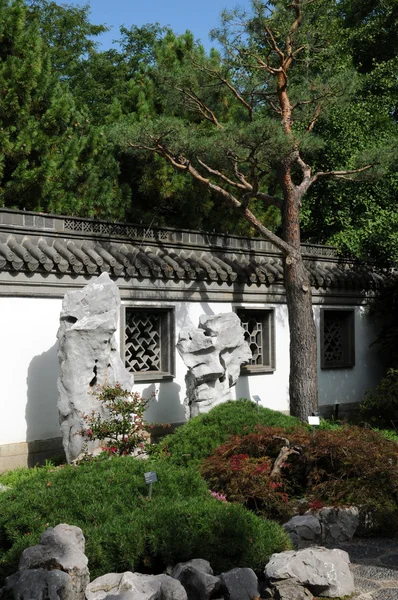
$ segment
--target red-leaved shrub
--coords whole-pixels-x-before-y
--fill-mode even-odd
[[[352,426],[345,426],[335,430],[318,430],[314,436],[305,428],[300,427],[291,429],[258,427],[253,433],[242,437],[236,436],[218,448],[202,463],[201,472],[212,490],[225,494],[228,501],[236,501],[265,516],[282,520],[298,510],[313,509],[326,505],[356,505],[362,507],[380,529],[385,523],[390,531],[398,529],[398,445],[384,438],[375,431]]]

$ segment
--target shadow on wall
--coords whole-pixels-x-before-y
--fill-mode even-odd
[[[147,409],[145,413],[145,418],[148,423],[168,423],[172,421],[176,423],[180,423],[185,421],[185,408],[180,399],[181,386],[171,381],[166,383],[152,383],[142,391],[142,397],[147,398],[151,398]],[[150,396],[154,394],[152,398]],[[171,414],[173,418],[170,418]]]
[[[33,358],[29,366],[27,376],[27,402],[25,414],[27,426],[27,439],[29,454],[33,456],[28,458],[29,464],[42,461],[35,460],[35,455],[39,453],[42,459],[54,457],[62,451],[61,435],[57,404],[58,395],[57,382],[59,371],[59,366],[57,353],[58,349],[57,341],[49,350]]]

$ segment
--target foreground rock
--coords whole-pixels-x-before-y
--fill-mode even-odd
[[[98,578],[89,584],[86,589],[86,596],[87,600],[112,600],[118,598],[121,600],[187,600],[187,595],[183,587],[180,582],[167,575],[146,575],[138,573],[126,572],[122,574],[111,573]]]
[[[288,551],[273,555],[265,568],[265,574],[271,583],[285,581],[296,582],[310,590],[313,595],[324,597],[334,597],[348,596],[354,592],[354,579],[349,567],[349,557],[347,553],[341,550],[334,549],[332,550],[321,547],[316,547],[295,551]]]
[[[359,510],[355,507],[340,508],[330,507],[325,507],[317,511],[309,511],[305,514],[296,516],[283,525],[284,528],[289,535],[296,549],[306,548],[310,546],[320,545],[332,547],[344,542],[350,541],[357,530],[359,523]]]
[[[239,317],[234,313],[224,313],[210,316],[201,315],[198,329],[187,327],[181,330],[177,346],[179,352],[188,369],[186,377],[187,393],[186,403],[187,409],[187,418],[206,412],[218,404],[232,399],[231,389],[236,383],[239,376],[241,365],[248,362],[252,356],[250,348],[244,337],[244,332]]]
[[[171,570],[171,577],[179,581],[185,589],[189,600],[209,600],[220,589],[220,578],[213,576],[213,571],[208,561],[201,559],[194,559],[184,563],[179,563]]]
[[[123,389],[131,391],[133,384],[133,377],[125,368],[117,348],[115,333],[117,329],[120,311],[120,297],[118,289],[107,273],[103,273],[101,276],[81,290],[66,293],[63,301],[58,334],[59,346],[58,353],[61,373],[58,383],[59,398],[58,405],[63,443],[67,461],[71,462],[81,455],[85,441],[79,433],[84,425],[82,414],[90,414],[93,410],[105,417],[103,405],[96,399],[95,388],[105,385],[112,386],[119,382]]]
[[[86,587],[89,582],[88,560],[84,553],[85,547],[85,540],[81,529],[77,527],[64,524],[60,524],[53,528],[47,529],[43,534],[38,545],[25,549],[21,556],[19,566],[19,571],[28,573],[23,581],[29,580],[29,574],[33,570],[41,569],[62,571],[68,575],[70,579],[73,592],[72,596],[73,600],[84,600]]]
[[[0,591],[0,600],[72,600],[75,598],[71,579],[67,573],[59,570],[48,571],[43,569],[20,571],[6,579],[6,584]]]
[[[251,600],[259,596],[259,587],[257,577],[252,569],[248,568],[236,568],[221,574],[219,578],[220,582],[220,591],[225,600]]]

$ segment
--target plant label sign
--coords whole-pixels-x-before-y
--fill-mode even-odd
[[[315,426],[319,426],[320,424],[320,417],[318,416],[310,416],[309,415],[308,420],[309,425]]]
[[[157,476],[156,472],[152,471],[154,472],[148,472],[144,473],[145,483],[149,485],[155,482],[157,482]]]

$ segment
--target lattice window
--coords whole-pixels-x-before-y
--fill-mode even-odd
[[[354,311],[343,309],[323,309],[321,312],[321,368],[325,369],[332,368],[349,368],[355,366],[354,321]]]
[[[245,338],[249,345],[252,353],[252,357],[249,364],[242,366],[242,373],[252,373],[273,371],[275,367],[274,336],[274,310],[237,309],[236,311],[241,321],[241,324],[245,332]]]
[[[126,306],[124,310],[123,327],[123,336],[124,359],[126,368],[134,373],[135,380],[162,379],[173,376],[174,368],[174,321],[172,309],[130,307]]]

